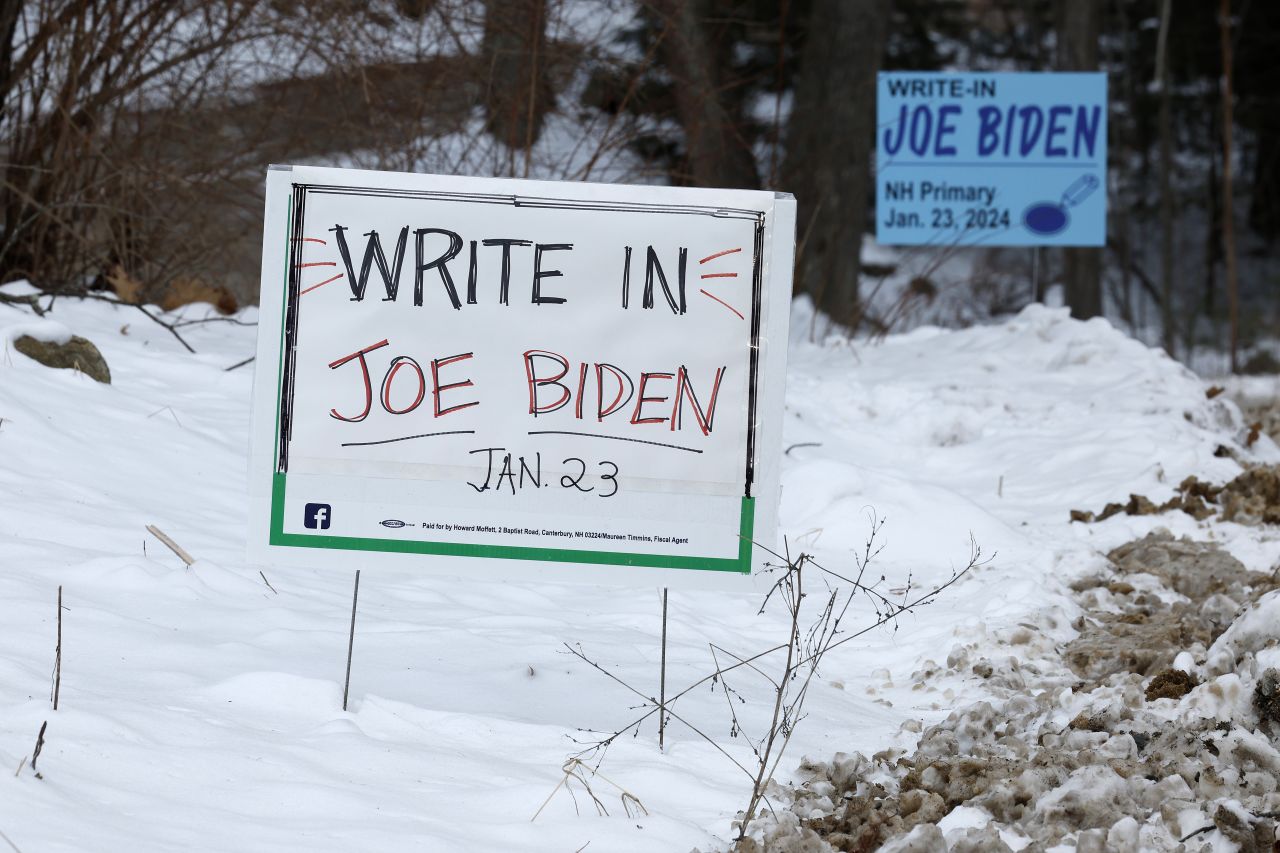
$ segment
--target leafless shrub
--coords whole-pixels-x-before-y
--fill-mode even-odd
[[[739,839],[746,837],[762,806],[771,808],[767,793],[799,722],[804,719],[804,702],[828,652],[886,625],[897,631],[899,618],[929,604],[971,570],[989,561],[971,537],[968,563],[934,588],[921,590],[909,575],[903,584],[889,589],[885,576],[871,577],[871,566],[883,546],[879,543],[884,520],[873,515],[869,534],[851,572],[846,574],[824,567],[807,554],[777,554],[764,548],[776,561],[765,568],[777,577],[759,606],[761,615],[770,607],[783,607],[787,617],[786,641],[751,654],[739,654],[715,644],[708,644],[714,670],[660,703],[591,658],[580,646],[565,644],[568,652],[640,698],[637,717],[620,729],[580,743],[583,747],[568,760],[576,766],[588,766],[597,773],[611,745],[626,733],[636,734],[645,721],[656,715],[679,722],[718,751],[751,781],[747,805],[735,822]],[[725,698],[730,738],[744,738],[754,758],[745,764],[733,756],[710,734],[672,707],[694,690],[707,685]],[[735,686],[743,678],[764,679],[772,705],[763,720],[746,720],[746,694]],[[860,602],[870,610],[856,627],[849,626]]]
[[[570,107],[593,68],[615,62],[609,14],[594,23],[567,3],[543,0],[482,4],[452,0],[372,0],[39,0],[15,5],[0,0],[0,41],[8,8],[16,15],[8,60],[0,50],[0,208],[0,271],[6,279],[26,277],[50,292],[81,294],[94,287],[109,287],[131,303],[160,302],[166,294],[222,302],[229,291],[243,300],[255,298],[261,231],[261,179],[268,163],[307,162],[395,170],[579,179],[625,177],[637,161],[626,149],[637,119]],[[512,89],[509,82],[536,78],[544,82]],[[621,0],[607,0],[600,11],[614,14]],[[551,92],[567,93],[562,105]]]

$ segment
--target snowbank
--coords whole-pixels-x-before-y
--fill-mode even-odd
[[[675,723],[660,754],[651,727],[612,746],[603,773],[639,798],[650,814],[628,816],[610,784],[597,785],[609,816],[599,816],[582,790],[556,793],[535,823],[529,820],[563,777],[561,768],[582,728],[607,731],[630,720],[635,697],[562,652],[562,642],[576,643],[625,681],[656,692],[659,621],[658,591],[424,579],[407,572],[364,573],[349,714],[340,710],[351,577],[302,570],[269,572],[270,587],[243,558],[250,366],[227,371],[253,353],[254,314],[181,328],[195,355],[136,310],[101,302],[59,301],[50,319],[95,342],[112,368],[112,386],[9,356],[0,365],[0,766],[17,769],[48,720],[39,772],[0,773],[0,828],[21,850],[519,850],[668,850],[722,844],[748,792],[746,777],[709,744]],[[1032,611],[1062,613],[1041,643],[1068,638],[1074,609],[1063,581],[1097,566],[1098,554],[1158,522],[1120,517],[1093,526],[1067,524],[1068,509],[1144,493],[1158,500],[1188,473],[1220,482],[1240,470],[1218,447],[1244,454],[1240,414],[1177,364],[1098,321],[1077,324],[1060,311],[1032,308],[1002,324],[956,332],[922,328],[875,346],[806,341],[812,315],[798,302],[786,416],[782,523],[787,540],[835,568],[847,568],[868,534],[868,512],[887,519],[877,568],[890,586],[938,584],[966,562],[970,533],[995,560],[963,580],[936,604],[833,652],[782,767],[841,751],[869,751],[984,695],[981,681],[932,676],[951,650],[1014,635]],[[672,593],[668,688],[693,682],[710,671],[709,642],[744,653],[773,645],[787,630],[776,615],[757,616],[758,594]],[[742,737],[731,737],[723,696],[698,690],[682,701],[681,714],[743,764],[752,756]],[[61,709],[52,713],[49,698],[58,585],[65,597]],[[755,734],[770,709],[766,684],[740,681],[742,725]],[[198,559],[190,570],[143,532],[149,522],[165,530]],[[0,336],[34,319],[22,307],[0,304]],[[1241,533],[1242,561],[1261,564],[1276,554]],[[1157,520],[1181,532],[1197,524],[1186,518]],[[1252,452],[1274,460],[1280,453],[1265,439]]]

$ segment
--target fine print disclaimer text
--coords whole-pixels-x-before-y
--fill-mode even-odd
[[[423,521],[421,525],[422,530],[437,530],[441,531],[523,536],[551,536],[569,539],[602,540],[621,542],[638,542],[674,545],[688,545],[690,540],[688,536],[668,536],[656,534],[635,534],[585,530],[566,530],[546,528],[520,527],[512,527],[499,525],[465,524]]]

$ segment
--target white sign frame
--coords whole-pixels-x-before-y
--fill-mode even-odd
[[[779,470],[795,228],[795,204],[790,195],[760,191],[634,186],[393,173],[304,166],[273,166],[268,170],[258,344],[255,376],[249,474],[250,494],[249,557],[257,564],[351,569],[387,565],[422,573],[514,579],[543,579],[610,584],[704,587],[738,586],[768,558],[752,545],[753,540],[771,548],[775,545],[779,491]],[[353,221],[350,233],[326,234],[323,239],[309,235],[321,226],[307,219],[308,203],[327,211],[341,210],[346,207],[365,205],[370,212],[411,204],[432,205],[432,210],[455,204],[460,216],[473,216],[482,208],[486,217],[523,216],[528,224],[559,216],[566,222],[576,217],[583,228],[609,235],[612,221],[659,221],[651,214],[668,214],[663,220],[695,233],[700,223],[710,230],[727,228],[731,219],[749,223],[755,241],[750,249],[740,246],[739,266],[750,256],[750,306],[743,300],[721,299],[710,290],[721,281],[699,282],[700,269],[719,269],[713,264],[699,268],[696,256],[691,262],[693,280],[690,304],[706,295],[708,302],[697,301],[697,311],[730,311],[739,318],[748,374],[738,396],[726,389],[725,399],[746,399],[747,405],[720,409],[715,429],[745,437],[745,469],[734,506],[739,508],[736,529],[729,531],[724,523],[707,521],[704,539],[685,537],[684,553],[670,553],[673,546],[645,543],[634,546],[648,551],[616,550],[617,545],[570,548],[560,546],[568,543],[550,536],[583,536],[582,525],[566,522],[563,530],[548,530],[535,524],[521,536],[517,527],[499,529],[513,533],[512,544],[495,544],[496,533],[463,534],[441,521],[439,533],[426,534],[427,522],[408,522],[409,531],[395,528],[406,523],[387,515],[386,505],[368,496],[371,470],[380,470],[378,484],[392,486],[403,481],[392,472],[415,469],[437,472],[420,478],[443,477],[441,465],[410,465],[397,456],[368,462],[367,466],[382,466],[347,475],[345,466],[366,464],[326,457],[325,447],[335,446],[325,432],[345,426],[324,420],[353,421],[357,418],[340,414],[336,406],[325,416],[311,417],[318,409],[312,390],[325,384],[327,354],[323,359],[311,358],[300,367],[299,351],[309,346],[298,321],[304,299],[322,304],[308,293],[318,287],[300,271],[313,266],[327,274],[340,272],[345,266],[327,255],[307,255],[306,243],[336,242],[338,236],[348,242],[353,274],[360,268],[362,252],[367,252],[361,221]],[[358,507],[368,506],[360,531],[371,529],[375,535],[350,535],[327,531],[337,503],[304,503],[311,483],[326,483],[331,490],[349,483],[355,503],[340,508],[343,520],[354,525]],[[690,493],[648,497],[651,506],[682,507],[687,500],[690,517],[697,516],[699,500],[726,502],[724,483],[692,483],[693,493],[704,488],[712,498]],[[404,386],[409,380],[395,379],[397,356],[385,375],[378,402],[395,405],[391,388]],[[637,259],[633,262],[628,249],[627,270],[636,269],[634,299],[638,301],[645,267],[644,249],[637,245]],[[331,306],[339,306],[341,290],[354,302],[349,282],[335,280],[325,298]],[[542,273],[545,282],[564,292],[583,277],[572,280],[554,270]],[[440,507],[440,518],[473,518],[476,511],[453,503]],[[368,279],[370,304],[379,298],[383,282],[375,266]],[[678,385],[669,429],[686,428],[679,416],[682,403]],[[584,510],[600,521],[619,505],[597,504]],[[527,375],[530,412],[539,409],[533,375]],[[528,500],[554,501],[562,490],[554,488],[533,494]],[[688,411],[699,414],[698,406],[707,406],[707,384],[699,384],[702,402],[695,397]],[[690,346],[686,337],[665,334],[664,345]],[[553,469],[550,484],[573,482],[573,476]],[[395,234],[385,230],[383,238],[388,259],[392,256]],[[498,468],[497,456],[489,452],[487,487]],[[422,367],[417,361],[403,374],[411,377],[414,365],[423,388],[428,388]],[[661,287],[648,287],[645,298],[652,300],[654,290],[660,303],[667,283],[660,282]],[[308,404],[305,427],[296,409],[300,394]],[[343,378],[347,412],[359,410]],[[537,430],[541,440],[558,441],[559,430]],[[407,284],[396,297],[380,300],[385,303],[410,300]],[[630,523],[639,524],[645,504],[635,504]],[[594,485],[611,485],[607,467],[594,473],[606,481],[592,481]],[[693,368],[680,367],[676,374],[693,384]],[[451,322],[454,315],[466,321],[465,314],[444,314],[452,331],[466,325]],[[421,481],[411,476],[404,480],[409,495]],[[523,310],[545,312],[539,316],[551,316],[546,305],[536,304]],[[370,528],[368,519],[376,518],[383,513],[382,529]],[[348,442],[341,446],[390,443],[401,438],[384,441]],[[413,283],[414,263],[408,260],[405,280]],[[533,278],[535,304],[538,300],[539,278],[536,266]],[[606,273],[611,285],[621,274],[612,266]],[[582,383],[588,381],[588,362],[581,362]],[[585,386],[579,384],[577,405],[581,411]],[[311,308],[313,324],[327,312]],[[610,536],[615,543],[623,535],[589,532],[585,535]],[[456,387],[437,379],[435,389],[444,390]],[[466,481],[478,492],[479,473]],[[522,509],[500,510],[499,515],[520,515]],[[521,298],[528,299],[528,280],[522,282]],[[429,297],[440,299],[439,280]],[[555,260],[559,265],[571,253],[563,251]],[[458,256],[459,269],[466,270],[465,255]],[[642,316],[657,316],[665,307],[659,304],[656,310]],[[601,368],[597,362],[594,380],[601,382]],[[458,541],[458,537],[476,536],[477,542]],[[683,281],[685,258],[682,248],[680,273]],[[471,281],[476,279],[473,247]],[[715,540],[714,550],[698,544]],[[371,381],[365,378],[366,405]],[[617,518],[616,523],[625,527],[628,518]],[[421,264],[423,250],[419,244],[417,263]],[[715,279],[718,275],[706,272],[701,278]],[[685,458],[712,460],[712,455]],[[457,530],[476,529],[459,523]],[[709,435],[704,421],[699,420],[704,434]],[[341,382],[335,371],[331,385]],[[603,383],[595,391],[603,399]],[[497,344],[489,335],[484,345]],[[353,373],[357,362],[346,361]],[[639,397],[646,397],[642,380]],[[321,224],[332,233],[328,219]],[[437,418],[442,407],[437,396]],[[312,256],[330,259],[312,262]],[[682,285],[681,312],[685,309]],[[617,379],[620,398],[623,383]],[[705,553],[688,553],[703,547]],[[290,477],[297,485],[290,491]],[[530,350],[524,353],[527,367]],[[600,434],[594,438],[617,438]],[[449,359],[438,359],[443,367]],[[743,284],[748,273],[743,267]],[[307,454],[298,452],[305,445]]]

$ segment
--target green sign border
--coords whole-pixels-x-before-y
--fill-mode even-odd
[[[754,498],[743,496],[741,505],[738,554],[736,558],[715,558],[691,556],[472,544],[444,542],[288,533],[283,530],[287,474],[273,473],[269,543],[274,546],[318,548],[360,551],[612,565],[684,569],[749,574],[755,511]],[[288,304],[288,274],[293,257],[292,234],[292,205],[286,225],[285,274],[281,312],[281,332],[277,381],[274,465],[278,468],[281,424],[279,403],[283,394],[285,326]]]
[[[738,556],[734,558],[710,558],[693,556],[562,549],[343,536],[287,533],[283,530],[286,483],[287,474],[273,474],[270,545],[416,554],[634,566],[749,573],[754,515],[754,498],[743,497],[739,531],[740,539]]]

